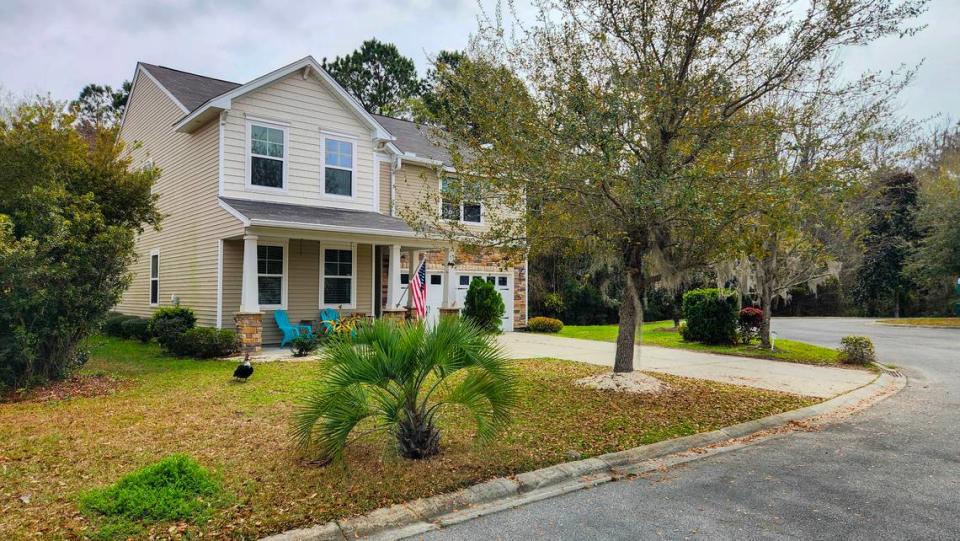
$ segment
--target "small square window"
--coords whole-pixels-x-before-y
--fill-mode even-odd
[[[491,284],[495,284],[496,282],[495,277],[493,276],[487,276],[486,279],[487,282]]]
[[[405,273],[401,273],[400,277],[400,281],[401,285],[405,285],[409,284],[409,274]]]
[[[442,283],[442,279],[441,275],[431,275],[430,278],[430,284],[433,285],[441,285]]]
[[[470,277],[465,275],[461,275],[459,278],[459,284],[462,286],[468,286],[470,281]]]
[[[498,286],[507,286],[507,281],[508,281],[507,277],[503,276],[499,277],[498,278]]]

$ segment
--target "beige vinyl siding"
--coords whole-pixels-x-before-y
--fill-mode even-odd
[[[305,79],[297,72],[234,100],[225,125],[224,150],[224,196],[278,202],[374,211],[374,147],[370,128],[322,82],[311,76]],[[247,166],[247,125],[248,117],[288,124],[286,192],[281,192],[246,189]],[[322,130],[351,136],[356,139],[343,139],[355,143],[353,198],[333,197],[324,194],[323,171]]]
[[[147,230],[136,240],[138,259],[132,267],[133,282],[116,308],[120,312],[147,317],[157,308],[149,305],[149,270],[151,250],[158,249],[160,253],[159,306],[171,305],[171,295],[179,296],[180,304],[195,309],[199,325],[216,326],[217,274],[219,239],[243,233],[240,222],[218,206],[218,161],[219,125],[215,120],[192,134],[175,133],[171,125],[184,114],[149,77],[139,74],[120,136],[131,150],[134,167],[139,167],[149,158],[162,171],[153,191],[159,195],[158,208],[164,216],[161,231]]]
[[[290,238],[287,249],[287,313],[291,323],[298,323],[303,320],[317,321],[320,311],[320,258],[323,242]],[[233,315],[239,306],[242,276],[243,241],[226,241],[224,253],[224,311],[225,327],[232,325]],[[344,313],[361,313],[372,316],[372,245],[360,243],[353,248],[357,250],[356,289],[356,309],[344,309]],[[281,340],[282,334],[276,324],[273,310],[263,310],[263,344],[278,344]]]
[[[434,168],[416,165],[404,162],[396,174],[394,191],[397,211],[396,215],[402,217],[410,215],[418,215],[426,210],[439,215],[440,209],[439,191],[440,187],[440,178],[438,170]],[[465,223],[465,228],[470,231],[481,232],[489,229],[489,225]]]
[[[380,194],[379,197],[380,206],[379,213],[390,215],[392,210],[391,199],[391,181],[392,165],[391,160],[380,160],[379,185]]]

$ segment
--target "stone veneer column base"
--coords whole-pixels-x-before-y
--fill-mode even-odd
[[[442,306],[439,310],[439,314],[441,318],[450,317],[458,317],[460,313],[460,308],[443,308]]]
[[[408,308],[402,308],[400,309],[383,309],[381,312],[381,317],[385,319],[390,320],[397,322],[405,322],[408,318]]]
[[[261,351],[262,347],[262,320],[263,314],[259,312],[237,312],[234,317],[236,329],[240,343],[242,353],[255,353]]]

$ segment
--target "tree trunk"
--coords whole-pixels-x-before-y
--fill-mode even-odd
[[[764,285],[761,289],[761,301],[762,317],[760,329],[760,333],[761,347],[765,349],[771,349],[771,338],[770,327],[772,307],[772,302],[773,292],[771,287]]]
[[[634,348],[638,322],[638,281],[639,271],[635,269],[626,269],[626,283],[623,298],[619,312],[619,319],[614,368],[614,372],[620,373],[633,371]],[[642,324],[642,314],[639,320]]]
[[[775,232],[765,242],[765,253],[761,265],[760,281],[761,287],[761,301],[762,317],[760,331],[761,348],[766,349],[771,349],[770,323],[772,315],[772,302],[777,272],[778,259],[777,254],[779,238]]]
[[[899,291],[894,291],[894,298],[895,302],[894,307],[894,318],[900,318],[900,296]]]

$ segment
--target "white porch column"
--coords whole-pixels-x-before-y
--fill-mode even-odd
[[[446,273],[444,279],[442,306],[444,308],[454,308],[456,303],[456,288],[455,257],[453,248],[446,249]]]
[[[388,304],[386,309],[391,310],[398,309],[401,301],[402,287],[400,280],[401,271],[400,266],[400,262],[401,254],[400,245],[389,245],[388,272],[388,279],[387,283],[388,287],[387,302]]]
[[[260,309],[258,297],[257,242],[258,238],[256,235],[244,235],[244,244],[242,274],[242,286],[240,311],[244,313],[259,313]]]

